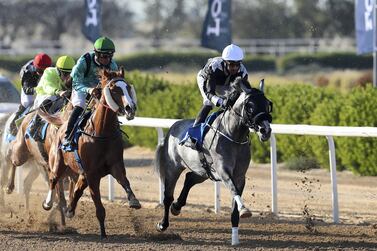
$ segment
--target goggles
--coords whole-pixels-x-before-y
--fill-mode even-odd
[[[241,61],[225,61],[228,66],[233,67],[240,67],[241,63]]]

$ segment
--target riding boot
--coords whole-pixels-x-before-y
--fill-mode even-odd
[[[17,111],[16,112],[14,117],[10,124],[10,134],[15,135],[16,135],[17,131],[16,121],[22,114],[26,109],[23,105],[20,104]]]
[[[195,121],[192,127],[194,127],[200,124],[200,123],[204,123],[206,118],[207,118],[208,115],[212,108],[212,106],[207,105],[203,105],[195,120]]]
[[[36,141],[42,141],[41,136],[38,134],[38,130],[41,125],[42,118],[37,114],[36,114],[32,121],[32,125],[30,126],[29,133],[32,138]]]
[[[70,117],[68,121],[67,128],[65,134],[65,136],[62,142],[62,146],[65,148],[69,147],[70,145],[72,148],[72,140],[74,135],[74,131],[73,130],[77,121],[78,117],[82,114],[83,110],[84,109],[78,106],[75,106]]]

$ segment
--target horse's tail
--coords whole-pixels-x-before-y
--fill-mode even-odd
[[[165,179],[165,175],[166,171],[165,169],[165,165],[161,164],[164,162],[164,153],[165,139],[163,142],[158,145],[156,150],[155,157],[154,167],[156,172],[158,173],[161,181],[164,181]]]
[[[62,117],[63,115],[59,112],[55,114],[52,115],[42,111],[43,110],[38,110],[38,115],[40,116],[49,123],[54,125],[58,127],[60,127],[65,121]]]

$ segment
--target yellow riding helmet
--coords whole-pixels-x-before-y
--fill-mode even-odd
[[[67,72],[71,72],[73,67],[74,67],[75,63],[75,61],[72,57],[68,56],[62,56],[60,57],[59,57],[56,63],[56,66],[59,70]]]

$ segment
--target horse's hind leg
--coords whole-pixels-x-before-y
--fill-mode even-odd
[[[11,168],[11,174],[9,178],[7,186],[5,190],[7,194],[11,194],[13,191],[15,187],[14,183],[16,170],[17,167],[14,165],[12,165]]]
[[[83,192],[88,185],[86,178],[84,175],[80,175],[75,185],[74,191],[73,192],[73,196],[69,196],[73,198],[71,199],[70,199],[66,212],[65,216],[69,218],[72,218],[75,214],[75,210],[77,206],[77,204],[83,193]]]
[[[116,179],[119,184],[123,187],[127,194],[127,198],[129,202],[129,207],[131,208],[140,209],[141,205],[139,201],[134,194],[131,188],[130,183],[126,176],[126,172],[122,162],[121,164],[114,166],[111,171],[112,176]]]
[[[193,172],[188,172],[186,175],[184,185],[182,190],[176,202],[171,205],[171,213],[176,216],[180,214],[180,211],[182,207],[186,205],[187,198],[190,190],[194,185],[204,182],[207,178],[202,177],[198,175]]]
[[[165,175],[164,186],[165,184],[164,193],[164,214],[163,218],[156,226],[158,231],[164,231],[168,228],[169,224],[169,210],[171,205],[174,200],[174,191],[176,184],[177,181],[182,171],[181,170],[177,171],[176,167],[166,167],[170,172],[171,173],[167,172]]]
[[[30,193],[33,182],[36,180],[39,175],[39,171],[37,167],[34,165],[30,165],[30,170],[28,174],[25,178],[24,181],[24,188],[23,192],[25,197],[25,208],[28,212],[29,208],[29,205]]]

